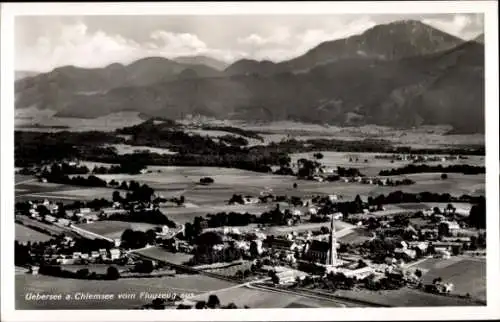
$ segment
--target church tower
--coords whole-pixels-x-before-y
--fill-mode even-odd
[[[334,225],[334,219],[332,214],[330,231],[329,244],[329,248],[330,248],[327,259],[326,265],[333,266],[334,268],[337,264],[337,249],[336,251],[337,242],[336,233]]]

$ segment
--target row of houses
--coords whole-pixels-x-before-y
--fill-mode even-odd
[[[77,263],[83,260],[93,261],[98,259],[103,260],[111,260],[111,261],[120,259],[123,255],[119,248],[108,249],[100,249],[97,251],[93,251],[89,253],[75,252],[71,254],[57,254],[45,255],[44,258],[47,262],[54,261],[59,264],[64,265],[69,265]]]

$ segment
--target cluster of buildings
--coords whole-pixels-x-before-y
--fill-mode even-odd
[[[376,155],[375,158],[377,159],[381,159],[397,161],[401,161],[424,162],[443,162],[456,160],[465,159],[466,157],[460,155],[452,156],[454,155],[444,156],[433,156],[425,155],[403,154],[393,154],[391,155]]]

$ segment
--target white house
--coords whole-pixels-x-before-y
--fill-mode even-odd
[[[333,214],[332,215],[334,220],[341,220],[343,218],[343,214],[341,212],[337,212]]]
[[[120,258],[120,250],[115,248],[114,249],[110,249],[109,254],[110,254],[110,258],[111,260],[115,260]]]
[[[317,208],[311,207],[308,209],[308,214],[312,215],[316,215],[318,211],[317,212]]]
[[[50,215],[46,215],[44,218],[45,221],[52,223],[56,221],[56,218]]]
[[[328,197],[331,202],[337,201],[338,200],[338,196],[335,194],[331,194],[333,195],[329,195]]]

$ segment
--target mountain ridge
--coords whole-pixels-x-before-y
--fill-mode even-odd
[[[459,132],[484,132],[484,45],[474,41],[468,42],[444,33],[432,31],[429,26],[414,21],[371,28],[360,35],[321,44],[295,59],[278,63],[245,59],[228,66],[224,71],[218,71],[205,65],[183,64],[161,57],[151,57],[139,60],[129,65],[112,64],[104,68],[82,71],[78,69],[64,68],[16,82],[16,107],[36,106],[55,109],[59,116],[91,117],[121,111],[137,111],[151,116],[181,118],[188,114],[216,117],[271,121],[288,119],[306,122],[319,122],[340,125],[356,125],[371,124],[409,127],[427,124],[450,124]],[[374,41],[360,42],[359,37],[363,35],[383,40],[392,46],[376,43],[366,55],[359,55],[358,50]],[[398,41],[410,31],[418,33],[417,43],[426,43],[423,49],[405,40]],[[306,55],[319,47],[322,54]],[[403,28],[401,32],[391,32],[392,28]],[[391,54],[387,58],[379,55],[384,52]],[[341,44],[347,44],[345,49],[337,50]],[[396,40],[387,39],[395,36]]]

